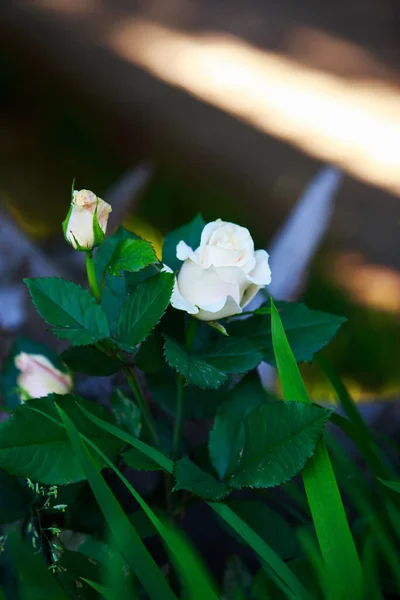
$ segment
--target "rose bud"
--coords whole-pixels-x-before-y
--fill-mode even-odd
[[[15,365],[20,372],[17,378],[17,384],[20,392],[20,396],[22,400],[37,398],[46,396],[52,393],[63,395],[70,393],[73,386],[72,376],[55,368],[48,358],[39,354],[30,354],[23,352],[18,355],[14,358]]]
[[[177,258],[184,261],[177,277],[170,304],[176,308],[187,312],[200,320],[212,321],[240,313],[260,289],[271,282],[271,273],[268,262],[269,256],[265,250],[254,250],[253,239],[246,228],[219,219],[206,225],[203,230],[199,247],[195,251],[182,240],[177,246]]]
[[[78,191],[74,190],[69,211],[63,225],[64,234],[66,241],[72,245],[76,250],[89,251],[93,248],[99,245],[104,241],[109,215],[112,210],[112,207],[89,190],[82,190]]]

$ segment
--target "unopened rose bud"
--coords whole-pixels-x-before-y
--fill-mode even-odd
[[[17,378],[17,384],[20,391],[20,395],[22,400],[37,398],[49,395],[53,393],[63,395],[70,393],[73,386],[73,381],[71,375],[61,371],[53,366],[53,365],[45,356],[38,354],[30,354],[22,352],[14,358],[15,365],[20,372]]]
[[[268,262],[269,256],[265,250],[254,250],[253,239],[246,228],[219,219],[206,225],[203,230],[199,247],[194,250],[182,241],[177,245],[177,257],[184,262],[178,274],[170,303],[176,308],[187,312],[200,320],[212,321],[240,313],[260,289],[271,282],[271,272]]]
[[[63,224],[64,235],[67,242],[71,244],[75,250],[88,251],[102,243],[106,232],[109,215],[112,209],[110,205],[98,197],[92,192],[88,190],[75,191],[72,194],[71,206],[67,216]]]

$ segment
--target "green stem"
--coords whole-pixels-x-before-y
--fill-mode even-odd
[[[173,441],[173,452],[174,458],[178,456],[181,441],[183,425],[184,411],[184,393],[183,380],[182,376],[178,375],[177,380],[177,396],[176,415],[174,428]]]
[[[96,276],[93,260],[92,252],[91,250],[86,252],[86,268],[88,280],[90,288],[92,294],[96,299],[99,304],[101,296]]]
[[[122,367],[128,383],[132,391],[141,413],[144,421],[151,437],[155,445],[158,446],[160,445],[159,437],[153,423],[151,415],[146,400],[134,375],[130,367],[123,362],[122,363]]]
[[[173,454],[176,459],[178,455],[182,436],[184,414],[184,378],[178,374],[177,379],[176,414],[173,437]],[[198,324],[198,320],[189,316],[186,332],[185,341],[185,345],[187,350],[191,349],[196,333]]]

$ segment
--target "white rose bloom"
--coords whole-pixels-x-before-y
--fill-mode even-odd
[[[37,354],[30,354],[22,352],[14,358],[15,366],[21,371],[17,378],[17,382],[18,386],[21,391],[21,399],[36,398],[46,396],[52,393],[64,395],[72,391],[73,381],[71,375],[63,372],[53,366],[53,365],[45,356]]]
[[[195,251],[182,240],[177,246],[177,258],[184,261],[178,274],[171,300],[172,307],[185,311],[201,320],[212,321],[240,313],[262,287],[271,283],[271,273],[268,262],[269,256],[265,250],[254,250],[253,239],[246,228],[219,219],[206,225],[203,230],[199,247]]]
[[[109,215],[112,210],[110,205],[98,197],[92,192],[88,190],[74,190],[72,196],[71,206],[66,219],[63,224],[65,238],[76,250],[91,250],[92,248],[101,244],[105,236]]]

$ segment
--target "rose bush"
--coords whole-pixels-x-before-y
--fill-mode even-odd
[[[240,313],[262,287],[271,283],[271,272],[268,262],[269,256],[265,250],[254,250],[254,242],[247,228],[219,219],[206,225],[203,230],[199,247],[194,250],[183,241],[176,246],[177,257],[184,262],[178,274],[171,301],[173,307],[183,310],[201,320],[212,321]]]
[[[342,461],[348,449],[339,452],[340,462],[332,468],[322,435],[332,410],[310,402],[296,362],[311,361],[336,333],[345,319],[297,304],[268,301],[242,319],[232,319],[216,325],[214,321],[241,312],[258,290],[272,280],[266,251],[256,250],[248,229],[219,220],[206,224],[201,215],[165,236],[161,263],[150,243],[121,227],[93,253],[104,235],[110,208],[89,191],[74,192],[64,231],[73,247],[85,251],[88,287],[55,276],[24,279],[36,309],[56,338],[62,341],[62,355],[24,338],[13,343],[1,374],[0,389],[6,416],[0,424],[0,525],[6,524],[0,543],[6,547],[12,598],[73,598],[103,597],[163,599],[265,597],[264,588],[283,598],[319,597],[364,600],[362,573],[355,542],[365,544],[362,535],[354,541],[334,475],[338,471],[347,491],[367,485],[363,473],[358,481],[351,468],[351,482]],[[374,460],[372,474],[381,478],[370,512],[360,515],[375,522],[385,534],[394,510],[393,493],[400,482],[382,479],[395,469],[381,469],[374,436],[359,448]],[[256,370],[263,360],[277,367],[284,399],[266,394]],[[260,571],[248,570],[239,553],[249,553],[235,541],[235,556],[226,537],[231,529],[259,558]],[[284,505],[295,504],[289,522],[269,504],[269,487],[282,486],[280,493]],[[195,545],[204,542],[204,527],[209,527],[207,545],[213,550],[199,563]],[[286,484],[302,471],[305,492],[291,493]],[[216,518],[203,521],[201,503],[206,502]],[[213,581],[216,554],[225,573]],[[396,556],[384,574],[398,576]],[[392,486],[386,511],[383,485]],[[72,372],[79,373],[76,389],[72,391]],[[313,573],[313,556],[318,556],[318,571]],[[397,549],[398,541],[388,537],[387,543]],[[222,538],[219,521],[229,528]],[[326,572],[326,579],[319,590],[320,575]],[[138,471],[153,471],[145,479]],[[310,540],[304,548],[297,540]],[[385,519],[381,524],[375,506]]]
[[[84,189],[79,191],[74,190],[72,194],[71,206],[66,219],[63,224],[65,238],[75,249],[80,250],[87,251],[102,243],[106,232],[109,215],[112,210],[110,205],[96,196],[93,192]]]

